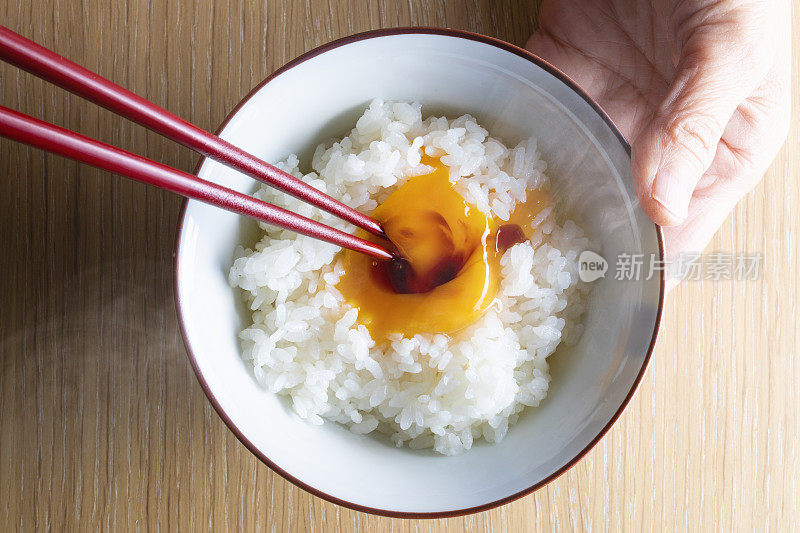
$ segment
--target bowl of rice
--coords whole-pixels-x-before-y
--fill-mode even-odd
[[[220,136],[368,215],[408,184],[432,172],[431,161],[437,161],[459,199],[487,219],[504,225],[535,196],[548,199],[524,221],[525,234],[497,256],[497,287],[490,304],[457,331],[394,331],[380,336],[344,289],[348,269],[344,252],[335,246],[242,218],[195,201],[186,201],[177,236],[175,288],[178,313],[190,361],[211,403],[239,440],[272,469],[297,485],[332,502],[368,512],[401,517],[442,517],[480,511],[528,494],[559,476],[588,452],[621,414],[645,371],[658,331],[664,291],[663,271],[649,266],[664,263],[660,231],[639,209],[632,183],[629,145],[601,109],[564,74],[524,50],[491,38],[453,30],[413,28],[374,31],[339,40],[303,55],[266,79],[234,109],[219,130]],[[198,165],[198,175],[349,232],[356,231],[346,223],[206,158]]]

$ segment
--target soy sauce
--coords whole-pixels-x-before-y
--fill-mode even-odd
[[[375,281],[389,287],[397,294],[418,294],[428,292],[439,286],[449,282],[455,278],[465,263],[472,250],[467,253],[453,253],[444,255],[435,266],[423,275],[418,274],[409,260],[401,255],[395,246],[391,246],[395,251],[395,257],[389,261],[372,261],[371,274]],[[524,242],[526,238],[522,228],[516,224],[503,224],[497,229],[495,240],[495,251],[501,254],[514,245]],[[455,244],[450,242],[449,250],[456,250]]]

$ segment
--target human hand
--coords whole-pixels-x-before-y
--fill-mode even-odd
[[[702,251],[738,201],[760,181],[787,136],[790,117],[790,87],[791,21],[789,0],[755,0],[745,3],[732,0],[652,0],[644,3],[625,0],[544,0],[537,30],[526,47],[570,76],[602,106],[632,145],[633,178],[642,208],[653,221],[663,226],[666,253],[673,256],[682,252]]]

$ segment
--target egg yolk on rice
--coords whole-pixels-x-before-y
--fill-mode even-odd
[[[539,191],[528,191],[526,202],[519,203],[508,221],[496,220],[467,203],[450,181],[448,168],[437,159],[425,157],[422,162],[435,170],[427,174],[411,177],[374,210],[371,217],[381,223],[388,240],[362,232],[358,236],[395,249],[400,260],[380,261],[349,250],[344,250],[344,272],[337,286],[348,303],[359,310],[359,322],[366,325],[373,339],[379,342],[394,332],[410,337],[418,333],[453,333],[469,325],[479,318],[494,301],[500,280],[500,259],[506,249],[531,237],[531,221],[544,205],[545,195]]]

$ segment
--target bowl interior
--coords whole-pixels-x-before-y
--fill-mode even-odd
[[[539,408],[529,410],[498,445],[477,444],[469,451],[453,458],[395,447],[379,438],[358,436],[332,423],[314,427],[295,416],[286,402],[260,387],[241,357],[237,336],[250,317],[226,279],[236,244],[254,245],[253,222],[194,201],[187,204],[178,241],[177,292],[185,338],[202,384],[226,420],[251,449],[300,483],[343,503],[391,513],[441,513],[465,510],[503,500],[552,478],[579,457],[604,431],[624,405],[645,366],[658,320],[661,291],[660,278],[618,281],[612,276],[617,253],[660,254],[657,230],[636,205],[627,147],[592,105],[553,74],[521,55],[488,43],[452,35],[407,33],[376,36],[331,48],[283,71],[244,102],[222,131],[222,137],[270,162],[298,153],[308,172],[310,154],[317,142],[346,134],[372,97],[422,102],[424,115],[472,113],[496,137],[510,144],[536,135],[562,212],[579,222],[599,246],[612,274],[596,282],[584,318],[585,332],[579,345],[551,355],[552,379],[549,395]],[[200,168],[199,176],[247,193],[256,189],[252,179],[207,159]]]

